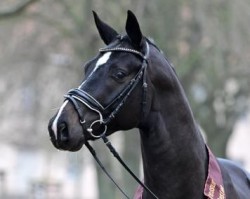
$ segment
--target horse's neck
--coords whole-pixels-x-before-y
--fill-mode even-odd
[[[140,129],[141,137],[141,144],[143,160],[144,174],[145,182],[158,196],[160,198],[176,199],[181,198],[189,199],[190,198],[202,198],[205,180],[207,163],[206,151],[204,142],[195,124],[192,114],[185,96],[179,83],[178,84],[178,89],[175,89],[176,93],[164,98],[164,96],[159,99],[160,109],[156,111],[152,111],[149,116],[145,127]],[[144,198],[150,198],[145,192]]]

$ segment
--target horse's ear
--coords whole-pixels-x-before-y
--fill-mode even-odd
[[[142,43],[143,35],[142,35],[140,27],[136,17],[129,9],[127,13],[126,30],[127,34],[130,39],[135,46],[136,44],[136,47],[140,47]]]
[[[98,16],[94,10],[93,13],[96,26],[100,35],[102,39],[106,45],[110,44],[117,36],[118,34],[114,29],[107,24],[102,21],[101,20]]]

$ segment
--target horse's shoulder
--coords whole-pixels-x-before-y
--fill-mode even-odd
[[[250,194],[250,174],[239,165],[236,163],[232,161],[224,159],[219,158],[217,159],[221,169],[223,178],[223,181],[226,193],[230,194],[231,195],[235,195],[235,198],[244,199],[248,199]]]

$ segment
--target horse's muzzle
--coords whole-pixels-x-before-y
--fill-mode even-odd
[[[54,117],[49,121],[48,128],[48,129],[51,141],[55,148],[59,149],[60,150],[76,151],[80,150],[84,142],[84,136],[82,135],[76,139],[73,138],[75,137],[71,135],[70,129],[66,122],[58,122],[57,127],[57,132],[55,132],[52,126],[53,125]]]

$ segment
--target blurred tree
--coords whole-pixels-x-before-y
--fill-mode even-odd
[[[250,19],[248,12],[250,7],[249,2],[244,0],[239,3],[232,1],[209,1],[209,2],[194,0],[194,1],[183,4],[181,15],[183,20],[182,29],[184,29],[179,39],[179,57],[177,69],[180,75],[181,79],[191,101],[194,112],[198,121],[205,130],[208,135],[208,143],[218,156],[226,157],[225,151],[228,139],[231,133],[237,118],[249,108],[249,89],[247,85],[249,85],[249,45],[249,29],[246,28],[245,21]]]
[[[38,1],[39,0],[25,0],[16,2],[14,0],[15,4],[16,5],[11,5],[14,4],[13,2],[8,4],[7,7],[6,4],[6,2],[1,2],[1,5],[5,5],[7,8],[3,9],[0,10],[0,19],[4,19],[19,15],[20,14],[26,10],[29,6]]]

